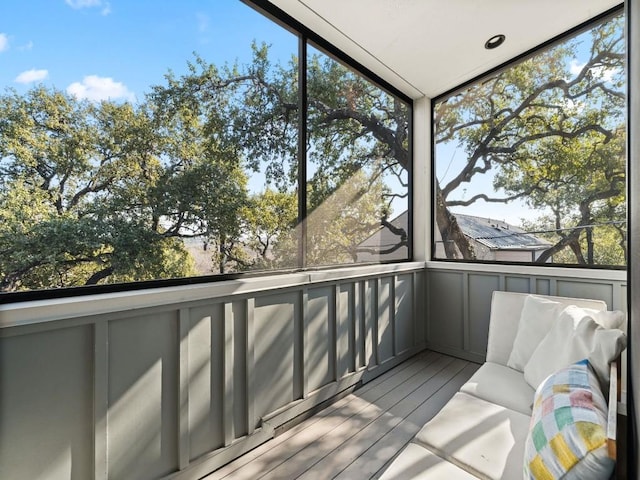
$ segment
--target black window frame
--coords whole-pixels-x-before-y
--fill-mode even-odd
[[[458,259],[440,258],[435,258],[436,246],[436,179],[436,155],[435,110],[438,103],[509,68],[514,65],[533,57],[538,53],[544,50],[549,49],[569,39],[589,30],[595,25],[619,15],[626,15],[624,3],[620,3],[604,12],[526,51],[504,62],[493,68],[470,79],[431,98],[430,109],[430,129],[431,167],[429,185],[431,192],[430,229],[430,248],[429,261],[448,263],[459,265],[505,265],[522,266],[538,268],[559,268],[620,271],[626,271],[629,265],[589,265],[558,263],[538,263],[519,261]],[[627,158],[626,170],[628,175],[629,167]],[[627,193],[626,199],[627,207],[629,198]],[[627,226],[628,224],[628,211],[627,213]]]
[[[298,101],[300,111],[298,129],[298,222],[301,227],[298,250],[298,266],[294,268],[227,273],[178,278],[146,280],[142,281],[31,290],[14,292],[0,292],[0,304],[41,300],[48,300],[91,295],[193,285],[273,275],[283,275],[301,272],[318,271],[349,267],[356,268],[364,266],[413,262],[413,173],[414,103],[413,99],[294,18],[267,0],[238,0],[298,37],[299,96]],[[408,138],[410,163],[407,170],[408,182],[408,221],[407,230],[408,242],[406,259],[337,264],[324,266],[306,267],[306,233],[307,201],[306,197],[307,167],[306,147],[307,139],[307,48],[310,44],[318,48],[332,58],[363,77],[377,87],[406,104],[409,111]]]

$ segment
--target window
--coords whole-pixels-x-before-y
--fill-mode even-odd
[[[134,3],[61,2],[36,9],[17,0],[2,3],[0,13],[9,30],[0,33],[0,51],[4,64],[0,78],[0,188],[0,298],[23,298],[15,292],[29,293],[25,298],[134,288],[227,278],[224,274],[409,259],[409,135],[410,101],[387,85],[383,88],[355,71],[352,62],[298,25],[282,26],[239,1],[207,6],[180,3],[151,11]],[[270,7],[270,15],[285,17]]]
[[[433,258],[469,261],[496,261],[619,267],[626,265],[626,201],[624,16],[618,15],[601,20],[549,47],[435,101],[433,109],[434,133],[434,221]]]
[[[410,164],[409,147],[409,109],[407,104],[380,89],[364,78],[315,48],[309,47],[308,74],[307,224],[307,238],[306,265],[315,266],[370,261],[408,259],[408,173]]]

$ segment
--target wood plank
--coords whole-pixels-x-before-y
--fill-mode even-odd
[[[381,376],[304,422],[206,477],[205,480],[231,479],[314,478],[372,478],[380,473],[428,420],[432,418],[479,366],[465,361],[426,351]]]
[[[342,420],[335,428],[315,428],[304,433],[304,442],[282,452],[281,465],[268,469],[264,478],[295,478],[303,473],[310,467],[326,456],[332,453],[338,446],[387,413],[387,411],[408,398],[425,383],[438,374],[442,370],[447,368],[453,363],[449,357],[439,359],[421,371],[422,377],[414,376],[376,400],[371,402],[356,396],[355,402],[360,402],[362,406],[356,415],[344,415],[344,408],[335,415]],[[287,447],[291,446],[292,442],[288,442]],[[321,423],[320,427],[325,427]]]
[[[373,478],[382,474],[389,464],[420,430],[423,426],[437,414],[443,406],[475,372],[480,366],[476,364],[467,364],[461,371],[431,397],[421,404],[403,420],[395,426],[368,449],[357,457],[350,465],[337,475],[335,479],[345,480],[352,478]]]
[[[304,422],[220,469],[205,478],[208,480],[218,480],[224,478],[228,478],[246,465],[257,459],[265,460],[265,456],[273,456],[275,448],[308,429],[312,429],[317,423],[332,419],[336,427],[340,420],[345,421],[344,417],[335,414],[348,406],[353,400],[363,399],[368,402],[374,402],[399,385],[415,376],[429,364],[448,357],[432,352],[424,352],[397,366],[392,370],[366,384],[357,391],[359,398],[350,395],[338,401]],[[352,405],[353,413],[357,414],[358,410]],[[240,475],[233,478],[244,478]]]
[[[333,478],[379,441],[411,414],[417,408],[448,384],[453,377],[463,370],[467,363],[461,360],[456,360],[449,364],[441,371],[392,406],[376,419],[365,426],[338,436],[320,439],[321,443],[319,449],[317,443],[308,447],[310,461],[290,461],[283,465],[289,478],[297,478],[309,480],[320,478]],[[463,382],[456,388],[449,388],[446,394],[432,403],[438,411],[458,389]],[[276,470],[261,478],[269,479],[276,478],[285,478]],[[323,448],[326,444],[329,448],[326,454]],[[359,474],[357,478],[367,478]],[[415,428],[416,433],[420,428]],[[322,451],[322,456],[318,450]]]

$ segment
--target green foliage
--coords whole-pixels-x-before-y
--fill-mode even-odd
[[[3,292],[181,277],[207,273],[297,267],[300,235],[297,197],[299,111],[297,58],[282,64],[272,64],[267,45],[254,44],[251,64],[214,66],[196,55],[183,76],[171,73],[139,103],[82,101],[54,88],[37,87],[22,95],[10,89],[0,96],[0,288]],[[440,103],[435,110],[437,143],[455,142],[466,150],[468,161],[445,185],[437,184],[437,216],[443,237],[453,238],[451,255],[473,256],[448,209],[481,200],[502,202],[524,197],[531,207],[552,213],[530,227],[554,231],[547,236],[554,244],[545,255],[552,260],[602,264],[624,264],[624,83],[621,19],[616,19],[593,29],[589,62],[572,74],[569,63],[579,45],[567,42]],[[399,237],[395,249],[408,243],[407,233],[389,224],[395,199],[406,205],[409,161],[409,106],[322,53],[312,50],[309,56],[307,130],[307,264],[311,266],[356,262],[364,241],[384,226]],[[480,195],[465,201],[453,198],[474,176],[495,170],[494,182],[505,198]],[[262,171],[269,186],[261,194],[248,193],[248,175]],[[194,257],[194,245],[202,244],[209,263],[204,273]]]
[[[147,105],[118,104],[111,102],[91,103],[80,101],[61,92],[39,87],[22,96],[10,91],[0,99],[0,148],[2,183],[0,189],[0,209],[4,221],[0,227],[0,268],[3,290],[37,289],[112,282],[187,276],[193,274],[193,265],[178,237],[188,233],[207,234],[233,228],[246,181],[236,163],[198,145],[177,144],[174,134],[182,132],[165,118],[158,119]],[[224,200],[225,208],[218,208],[212,197]]]
[[[308,230],[308,246],[307,261],[310,266],[338,264],[356,262],[360,244],[380,228],[382,219],[388,218],[388,207],[380,200],[385,192],[385,187],[379,179],[373,179],[361,170],[345,181],[327,197],[323,196],[323,201],[311,211],[307,220]],[[311,182],[308,186],[309,199],[315,197],[313,189],[317,182]]]
[[[262,193],[252,196],[247,205],[242,209],[241,214],[244,224],[243,230],[247,238],[246,245],[255,256],[250,265],[245,265],[243,269],[263,269],[292,268],[297,266],[297,256],[299,231],[296,227],[298,215],[297,197],[295,193],[280,192],[268,189]]]
[[[253,44],[253,62],[246,67],[226,66],[219,68],[197,57],[187,74],[179,78],[168,74],[166,86],[155,86],[150,97],[163,113],[177,111],[182,104],[208,128],[207,134],[214,132],[219,146],[237,154],[244,169],[263,171],[269,184],[285,197],[278,198],[268,189],[264,196],[276,205],[267,206],[264,198],[248,199],[241,231],[228,231],[212,240],[214,261],[220,271],[277,268],[297,265],[297,231],[292,228],[294,209],[279,222],[268,221],[269,215],[257,222],[257,216],[248,214],[251,210],[268,211],[274,208],[297,187],[298,161],[298,66],[295,57],[286,65],[271,65],[266,47]],[[389,177],[400,186],[400,195],[406,196],[407,183],[409,110],[405,104],[323,54],[315,53],[310,56],[308,71],[307,159],[311,173],[308,179],[308,210],[312,216],[316,208],[328,202],[356,178],[367,177],[369,183],[360,188],[371,188],[370,194],[358,196],[362,213],[354,216],[365,223],[352,222],[350,232],[346,223],[333,231],[334,241],[316,242],[313,234],[309,233],[309,265],[324,257],[329,262],[354,261],[353,248],[373,232],[391,212],[391,202],[399,192],[380,187]],[[332,206],[351,212],[347,202],[341,205],[333,201]],[[370,213],[376,211],[377,218],[372,218]]]
[[[9,89],[0,98],[0,288],[3,292],[182,277],[200,273],[297,267],[299,238],[297,197],[298,151],[298,71],[296,58],[284,65],[271,65],[267,46],[254,44],[252,64],[215,66],[196,56],[185,75],[167,74],[163,84],[154,86],[143,102],[82,101],[54,88],[36,87],[22,96]],[[409,107],[325,55],[312,55],[309,71],[308,157],[311,167],[308,183],[310,221],[309,240],[309,265],[356,261],[358,244],[376,230],[391,213],[391,203],[398,193],[387,186],[388,177],[400,186],[400,196],[406,196]],[[249,195],[247,173],[263,171],[270,186],[262,194]],[[194,245],[200,243],[211,260],[202,272],[201,251],[196,266]]]

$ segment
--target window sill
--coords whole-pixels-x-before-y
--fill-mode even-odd
[[[626,270],[618,270],[558,267],[526,265],[492,264],[456,262],[430,261],[426,261],[427,270],[439,270],[466,271],[482,273],[501,273],[526,276],[538,276],[589,279],[599,280],[618,281],[626,282],[627,278],[627,274]]]
[[[12,327],[30,325],[59,320],[67,320],[89,316],[103,315],[120,312],[180,303],[186,303],[258,292],[276,290],[328,282],[338,282],[351,279],[372,277],[423,270],[425,262],[404,262],[402,263],[344,267],[319,271],[310,271],[276,275],[271,275],[207,283],[90,295],[64,298],[11,303],[0,305],[0,330]]]

